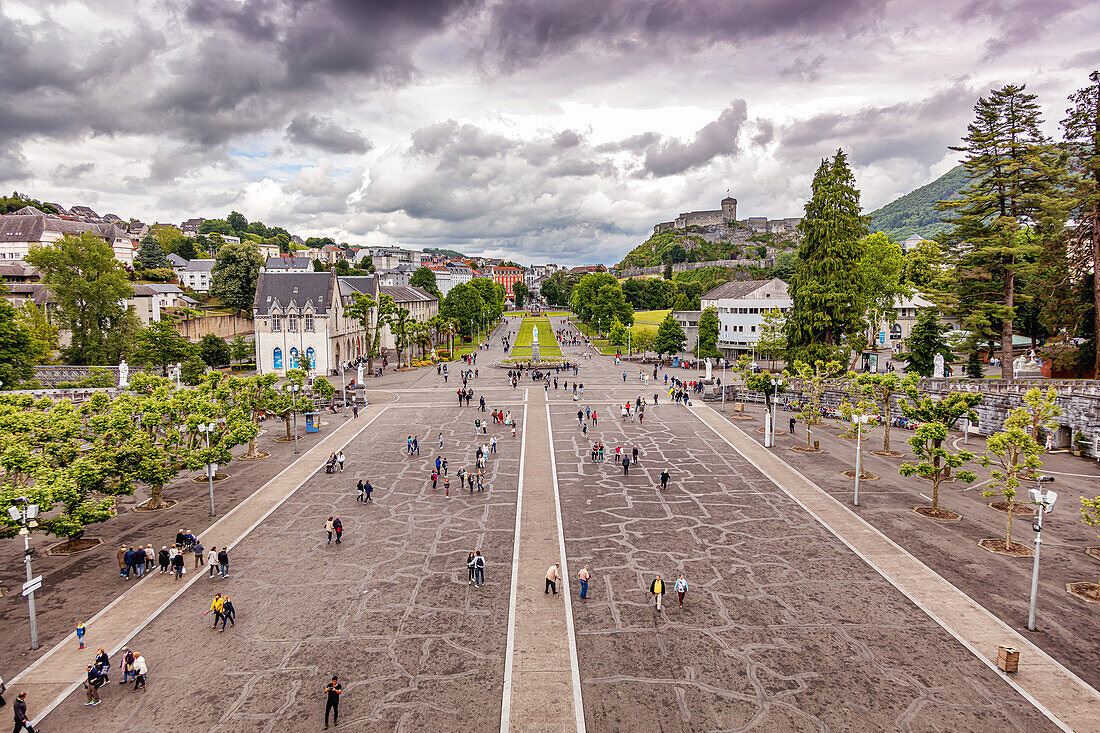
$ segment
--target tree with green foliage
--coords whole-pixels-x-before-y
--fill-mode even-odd
[[[570,297],[570,305],[572,310],[582,322],[588,325],[594,324],[597,318],[596,311],[597,296],[601,288],[606,285],[617,287],[621,294],[621,287],[615,277],[609,273],[588,273],[581,277],[576,283],[572,290]],[[614,315],[605,321],[609,323]],[[633,321],[632,316],[629,322]]]
[[[230,343],[231,356],[232,360],[238,363],[246,362],[253,357],[255,353],[253,344],[241,335],[237,334]]]
[[[356,291],[352,303],[345,307],[345,317],[357,321],[367,334],[366,353],[368,364],[368,372],[373,373],[373,360],[380,356],[381,336],[381,329],[388,321],[396,308],[396,304],[391,296],[383,294],[376,300],[373,296]]]
[[[1089,73],[1089,84],[1069,96],[1070,107],[1062,124],[1064,132],[1064,148],[1068,153],[1070,212],[1073,228],[1069,231],[1068,244],[1079,272],[1093,272],[1086,302],[1091,301],[1092,321],[1092,364],[1096,374],[1100,377],[1100,339],[1097,335],[1100,318],[1100,278],[1094,275],[1100,271],[1100,70]]]
[[[458,331],[464,336],[473,337],[472,322],[477,321],[485,310],[485,304],[478,290],[467,283],[461,283],[451,288],[440,307],[441,315],[456,322]]]
[[[716,307],[711,306],[704,310],[700,315],[698,323],[697,358],[711,358],[718,359],[722,357],[717,347],[719,337],[720,323]]]
[[[596,300],[592,307],[592,316],[597,322],[610,323],[616,320],[627,326],[632,325],[634,321],[634,314],[633,309],[625,299],[621,288],[617,282],[613,284],[605,284],[600,286],[596,294]]]
[[[16,389],[20,382],[33,378],[36,352],[32,335],[19,318],[19,311],[5,299],[0,298],[0,387],[7,389]],[[0,282],[0,292],[3,292],[3,284]]]
[[[189,261],[200,257],[200,250],[193,239],[184,237],[180,242],[178,248],[175,253],[183,259]]]
[[[1100,495],[1094,498],[1082,497],[1080,510],[1084,523],[1096,530],[1100,531]],[[1094,596],[1100,597],[1100,581],[1091,589]]]
[[[611,345],[619,347],[626,345],[628,340],[627,328],[616,318],[613,321],[608,331],[608,341]]]
[[[632,340],[635,351],[644,355],[649,351],[653,350],[656,342],[656,330],[650,327],[644,326],[634,330]]]
[[[409,282],[410,286],[418,287],[434,295],[438,298],[442,298],[437,282],[436,276],[433,270],[429,267],[425,266],[421,266],[412,275]]]
[[[937,354],[942,354],[947,365],[951,362],[954,356],[946,335],[949,329],[946,325],[940,322],[935,309],[921,309],[906,341],[907,353],[901,355],[907,360],[905,372],[925,377],[933,376],[935,366],[934,359]]]
[[[922,424],[908,441],[918,462],[902,464],[898,472],[904,476],[917,475],[930,481],[932,485],[932,516],[943,516],[939,503],[939,490],[942,483],[949,478],[953,469],[958,480],[971,483],[977,478],[972,471],[958,470],[976,457],[968,450],[952,451],[949,445],[945,447],[949,434],[949,429],[964,417],[974,423],[977,417],[973,409],[982,399],[982,394],[953,391],[937,397],[922,395],[915,385],[906,390],[907,398],[900,399],[898,404],[905,416]],[[953,512],[949,512],[949,516],[958,516]]]
[[[135,315],[124,304],[133,295],[133,288],[125,268],[114,256],[112,248],[102,239],[88,232],[78,236],[66,235],[54,243],[32,246],[25,261],[39,270],[43,284],[49,287],[57,301],[58,325],[71,333],[70,345],[62,351],[68,363],[80,365],[116,363],[129,350],[135,333],[140,326]]]
[[[800,412],[796,413],[806,426],[807,450],[812,449],[812,426],[822,422],[821,411],[821,401],[827,381],[844,373],[842,362],[834,360],[829,361],[817,360],[812,365],[796,359],[789,369],[784,372],[789,379],[797,379],[800,383],[803,399]]]
[[[1006,85],[977,101],[974,120],[968,126],[962,145],[951,148],[966,154],[963,162],[969,182],[958,199],[940,202],[937,207],[949,213],[950,229],[940,237],[955,265],[954,307],[975,344],[1000,337],[1003,379],[1012,379],[1013,332],[1017,306],[1028,297],[1017,289],[1018,281],[1033,275],[1044,231],[1060,230],[1065,217],[1058,151],[1041,129],[1042,121],[1035,95],[1026,93],[1023,85]]]
[[[765,415],[766,422],[770,422],[770,414],[767,410],[767,406],[772,402],[772,398],[787,391],[788,383],[784,377],[764,372],[753,372],[750,365],[748,371],[744,372],[743,391],[746,389],[761,393],[764,397]],[[742,400],[741,416],[743,419],[744,394]],[[773,424],[772,429],[776,429]]]
[[[515,282],[513,285],[513,298],[515,306],[518,309],[522,308],[524,303],[528,298],[529,292],[527,286],[522,282]]]
[[[785,331],[786,325],[786,315],[778,308],[763,310],[756,345],[757,353],[767,355],[773,366],[776,359],[783,357],[787,346],[787,339]]]
[[[479,294],[485,306],[484,315],[492,322],[499,320],[503,312],[506,295],[504,287],[499,283],[485,277],[473,278],[469,283]]]
[[[46,214],[55,214],[60,213],[54,207],[26,196],[17,192],[13,192],[12,196],[4,197],[0,197],[0,215],[9,214],[28,206],[31,206]]]
[[[151,234],[147,234],[141,241],[139,249],[135,256],[135,263],[146,269],[167,268],[171,268],[170,263],[155,236]]]
[[[880,231],[865,237],[862,242],[863,255],[859,265],[864,289],[862,300],[866,305],[868,328],[866,332],[867,348],[874,350],[878,348],[876,336],[883,321],[893,324],[896,320],[896,307],[901,299],[912,295],[912,291],[904,281],[904,271],[905,259],[900,246]]]
[[[654,346],[655,351],[660,355],[666,354],[670,355],[682,351],[686,341],[686,334],[670,312],[661,323],[658,328]]]
[[[1062,414],[1062,410],[1057,403],[1058,394],[1054,388],[1049,388],[1046,392],[1035,386],[1026,392],[1023,399],[1024,405],[1020,408],[1028,415],[1028,424],[1031,436],[1037,443],[1040,438],[1040,432],[1056,428],[1058,424],[1055,418]]]
[[[386,325],[394,340],[397,359],[397,368],[403,364],[402,356],[410,342],[410,311],[394,303],[386,317]]]
[[[1043,466],[1039,456],[1044,449],[1029,432],[1031,417],[1026,409],[1015,409],[1007,418],[1001,431],[990,436],[986,440],[988,454],[981,457],[980,462],[983,467],[994,466],[990,474],[989,488],[982,491],[984,497],[1002,496],[1007,504],[1007,520],[1004,547],[1008,552],[1025,546],[1018,544],[1011,541],[1011,528],[1015,498],[1021,485],[1021,478],[1028,474],[1033,474]]]
[[[198,352],[203,361],[212,368],[228,366],[231,359],[231,349],[228,343],[222,338],[212,333],[203,336],[198,343]]]
[[[866,308],[862,264],[864,253],[863,237],[866,233],[866,218],[861,214],[859,193],[845,153],[839,149],[833,159],[824,159],[813,179],[811,197],[805,207],[805,214],[799,226],[802,238],[798,253],[798,263],[790,282],[790,294],[793,304],[788,316],[787,332],[789,357],[807,362],[826,360],[834,356],[844,340],[856,338],[864,328]]]
[[[926,294],[941,299],[937,294],[950,286],[950,269],[942,246],[936,241],[923,241],[904,254],[902,280],[904,285],[919,293]]]
[[[138,364],[160,366],[162,376],[167,376],[168,365],[186,361],[195,353],[194,345],[176,331],[173,317],[163,316],[159,319],[137,333],[133,358]]]
[[[216,260],[212,269],[211,294],[219,299],[226,305],[241,313],[250,312],[254,301],[259,270],[265,263],[255,244],[243,242],[239,244],[224,244],[218,251]]]
[[[225,220],[232,232],[238,235],[248,232],[249,222],[243,215],[236,211],[232,211]]]
[[[186,361],[182,362],[181,371],[181,381],[190,386],[195,386],[202,382],[209,368],[208,366],[197,353],[193,353]]]
[[[730,368],[732,373],[739,378],[741,385],[741,395],[739,411],[740,418],[744,418],[744,408],[747,396],[746,391],[748,388],[750,377],[756,373],[754,367],[754,362],[751,356],[742,354],[737,357],[736,361]],[[773,375],[761,372],[761,375],[771,379]]]
[[[30,342],[25,353],[26,360],[32,364],[46,365],[52,362],[59,347],[59,331],[56,325],[51,322],[44,309],[37,306],[32,300],[28,299],[19,308],[16,318],[18,322],[30,337]]]
[[[199,234],[204,235],[214,234],[227,235],[233,235],[234,231],[227,221],[220,219],[207,219],[200,223]]]
[[[891,407],[894,397],[899,394],[907,394],[916,389],[919,379],[917,374],[908,374],[903,377],[896,372],[879,373],[871,372],[864,372],[855,377],[855,381],[859,388],[876,399],[882,407],[883,423],[883,445],[881,451],[875,451],[877,455],[894,456],[902,455],[891,450],[891,428],[892,424]]]

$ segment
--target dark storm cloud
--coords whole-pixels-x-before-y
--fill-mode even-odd
[[[831,154],[838,146],[848,151],[854,164],[861,165],[883,158],[911,158],[926,164],[941,158],[949,145],[965,130],[959,126],[959,120],[965,120],[980,92],[959,84],[924,99],[881,107],[868,107],[860,110],[815,115],[788,125],[780,131],[781,155],[793,161],[807,155],[821,157]]]
[[[717,120],[708,124],[699,130],[692,141],[671,140],[651,146],[646,153],[643,169],[646,174],[658,177],[673,175],[704,165],[716,157],[734,155],[738,150],[738,134],[747,117],[747,106],[744,100],[736,100],[718,116]]]
[[[357,132],[345,129],[330,120],[323,120],[315,115],[301,114],[293,119],[287,128],[287,135],[290,140],[299,144],[306,145],[337,154],[346,153],[364,153],[370,150],[373,146],[364,136]]]
[[[95,170],[95,164],[91,162],[85,162],[69,165],[60,165],[53,171],[53,177],[60,182],[68,182],[77,180],[91,173]]]
[[[986,60],[1020,49],[1022,44],[1045,35],[1045,30],[1061,18],[1082,5],[1081,0],[973,0],[960,8],[955,14],[956,21],[969,25],[984,24],[996,27],[1000,31],[986,41]]]
[[[534,65],[546,57],[569,52],[582,45],[655,48],[671,43],[684,43],[696,48],[720,44],[733,44],[774,36],[818,36],[836,32],[851,33],[862,31],[877,21],[881,13],[880,3],[869,0],[701,0],[689,3],[663,0],[557,0],[511,0],[494,4],[490,10],[490,24],[483,42],[482,53],[503,69],[512,69]]]

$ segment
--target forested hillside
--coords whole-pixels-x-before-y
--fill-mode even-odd
[[[968,182],[963,167],[959,165],[949,171],[938,179],[899,198],[877,210],[870,213],[872,231],[881,231],[900,241],[914,234],[929,237],[947,228],[947,224],[941,220],[941,212],[935,209],[935,203],[940,200],[955,199]]]

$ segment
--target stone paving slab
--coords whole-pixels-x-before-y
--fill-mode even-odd
[[[347,446],[348,470],[335,476],[317,472],[234,548],[230,580],[202,578],[129,642],[150,659],[149,692],[135,694],[111,684],[100,707],[84,708],[79,689],[44,720],[48,730],[83,728],[142,731],[186,730],[277,731],[321,727],[324,685],[334,672],[343,680],[341,727],[373,731],[492,730],[499,722],[520,440],[502,436],[498,453],[488,461],[485,493],[432,490],[429,475],[436,453],[427,445],[420,456],[405,456],[405,433],[419,419],[407,410],[391,407]],[[451,478],[460,466],[472,467],[476,446],[466,424],[469,411],[441,407],[431,412],[430,434],[444,433]],[[211,630],[202,615],[215,591],[229,593],[237,610],[237,625],[223,633]],[[466,555],[476,548],[487,556],[486,585],[477,589],[467,584]],[[345,529],[342,545],[328,544],[323,528],[327,516],[340,515]],[[376,488],[373,505],[356,502],[354,486],[358,478],[369,478]]]
[[[803,475],[788,465],[708,407],[690,408],[700,420],[719,435],[825,527],[855,552],[986,664],[995,670],[999,644],[1012,646],[1021,651],[1019,673],[1003,678],[1069,728],[1080,733],[1100,730],[1100,694],[1028,640],[882,534]]]
[[[568,555],[573,568],[589,563],[594,575],[588,602],[573,599],[586,722],[589,730],[834,730],[1051,731],[1055,725],[859,558],[683,407],[664,405],[648,411],[645,424],[603,420],[583,439],[572,406],[552,406],[555,450]],[[592,464],[586,442],[601,438],[612,452],[617,444],[640,447],[640,465],[625,476],[614,463]],[[655,613],[647,587],[657,571],[670,583],[663,614]],[[683,571],[692,587],[684,610],[678,609],[671,583]],[[667,465],[674,476],[667,492],[656,489],[658,473]]]

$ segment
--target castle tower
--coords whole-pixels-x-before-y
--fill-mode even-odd
[[[728,196],[721,201],[721,205],[723,218],[727,223],[736,221],[737,211],[737,199]]]

